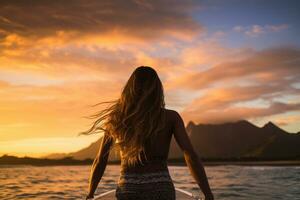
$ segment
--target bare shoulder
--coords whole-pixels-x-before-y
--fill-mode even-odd
[[[179,121],[177,120],[181,117],[180,116],[178,112],[174,110],[168,109],[165,108],[167,116],[170,120],[170,121],[174,122]]]

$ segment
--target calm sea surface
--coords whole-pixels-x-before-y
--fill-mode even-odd
[[[207,174],[216,200],[276,200],[300,200],[300,167],[272,167],[223,166],[214,166],[212,167],[206,167]],[[0,167],[0,199],[41,199],[45,200],[54,199],[83,199],[87,191],[90,166],[64,166],[44,167],[22,166],[17,166],[3,167]],[[187,167],[176,167],[170,166],[169,171],[176,187],[189,191],[196,195],[201,194]],[[107,191],[114,188],[119,175],[120,166],[112,165],[108,165],[104,175],[98,187],[97,194]]]

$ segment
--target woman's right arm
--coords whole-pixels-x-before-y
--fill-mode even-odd
[[[195,151],[191,143],[185,128],[184,123],[181,117],[178,113],[178,112],[174,111],[175,119],[174,132],[174,136],[176,141],[182,150],[184,154],[184,157],[193,177],[194,177],[197,183],[201,189],[205,196],[205,199],[212,200],[214,199],[208,181],[203,165],[200,158],[199,157]]]

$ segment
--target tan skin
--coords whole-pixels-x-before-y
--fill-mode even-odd
[[[214,198],[210,188],[206,174],[201,160],[195,151],[191,143],[185,128],[184,123],[181,117],[177,112],[172,110],[166,109],[166,129],[164,134],[159,135],[155,141],[152,146],[148,145],[145,148],[145,152],[148,158],[152,156],[157,156],[167,158],[171,139],[173,134],[176,141],[183,152],[186,163],[189,168],[192,175],[201,189],[205,196],[205,199],[209,200],[213,200]],[[108,159],[109,153],[109,149],[112,144],[112,141],[104,138],[101,145],[99,152],[94,161],[92,167],[91,175],[90,177],[89,192],[87,198],[93,198],[94,193],[102,177],[106,167]]]

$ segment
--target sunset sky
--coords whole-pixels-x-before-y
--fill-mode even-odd
[[[29,1],[3,0],[0,4],[0,154],[40,156],[55,152],[71,152],[86,146],[101,136],[97,135],[77,137],[78,133],[88,129],[92,121],[83,117],[98,111],[88,106],[99,102],[118,98],[122,88],[135,68],[141,65],[146,65],[155,68],[164,85],[166,108],[177,110],[182,116],[186,124],[191,120],[197,123],[218,123],[246,119],[258,126],[262,126],[270,120],[286,131],[294,133],[300,131],[300,2],[296,0],[271,0],[267,1],[245,0],[209,0],[205,1],[155,0],[116,0],[86,1],[82,0],[56,1],[47,0]]]

